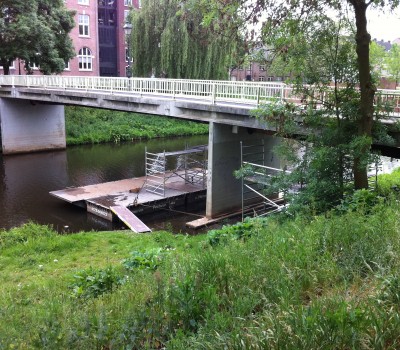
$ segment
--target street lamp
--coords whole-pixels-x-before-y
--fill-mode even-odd
[[[128,65],[126,75],[129,78],[131,78],[131,66],[130,47],[130,37],[132,30],[132,24],[126,22],[123,27],[124,33],[125,31],[125,36],[127,43],[127,53]]]

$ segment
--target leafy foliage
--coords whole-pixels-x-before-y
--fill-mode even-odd
[[[59,73],[65,69],[65,64],[75,55],[69,33],[75,25],[73,17],[74,13],[66,9],[63,0],[4,0],[0,2],[0,36],[1,40],[0,53],[0,64],[3,66],[5,74],[9,74],[9,68],[14,60],[18,58],[25,62],[25,68],[30,74],[33,64],[38,65],[44,74]]]
[[[131,37],[134,63],[134,75],[147,77],[153,75],[158,77],[204,79],[225,79],[229,67],[237,56],[237,52],[240,48],[241,38],[233,33],[228,37],[219,36],[203,24],[204,19],[202,11],[197,6],[195,1],[182,2],[177,0],[153,0],[144,2],[141,11],[132,13],[132,23],[134,30]]]
[[[72,289],[72,296],[78,298],[87,299],[100,297],[102,294],[109,293],[116,289],[120,286],[125,283],[126,279],[123,277],[119,276],[114,267],[110,266],[104,269],[97,269],[91,268],[79,271],[74,276],[74,281],[70,284],[70,289]]]
[[[390,75],[391,79],[395,82],[397,87],[400,77],[400,46],[397,44],[393,44],[386,58],[386,66],[387,70]]]
[[[266,227],[268,221],[260,220],[254,220],[246,218],[244,222],[238,223],[234,225],[224,225],[221,229],[211,230],[207,233],[207,237],[208,241],[211,246],[215,246],[222,243],[227,243],[232,240],[245,240],[261,230]]]
[[[143,269],[156,270],[162,262],[163,254],[162,249],[153,250],[142,252],[136,251],[132,252],[129,258],[123,260],[122,264],[127,270],[132,271],[139,269]]]

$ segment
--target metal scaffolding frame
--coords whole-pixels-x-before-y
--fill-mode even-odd
[[[268,187],[268,183],[267,179],[276,173],[285,171],[286,170],[265,166],[265,144],[263,138],[259,143],[245,144],[241,141],[241,169],[251,168],[251,174],[247,175],[244,174],[241,178],[242,184],[242,222],[246,216],[265,216],[265,215],[280,211],[285,207],[284,202],[280,194],[277,194],[276,198],[269,198],[263,194],[264,190]]]
[[[186,183],[206,188],[207,162],[207,157],[208,145],[201,145],[189,148],[187,146],[184,150],[169,152],[154,153],[148,152],[146,146],[145,153],[145,163],[146,179],[143,186],[146,191],[157,194],[164,197],[168,182],[174,177],[178,177],[184,179]],[[167,171],[167,158],[176,158],[176,166],[172,171]]]

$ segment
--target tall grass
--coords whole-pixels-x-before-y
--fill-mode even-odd
[[[173,136],[196,135],[208,133],[208,125],[165,117],[139,114],[135,113],[123,112],[70,106],[66,108],[66,133],[68,145],[94,143],[131,141],[137,139],[146,139]]]

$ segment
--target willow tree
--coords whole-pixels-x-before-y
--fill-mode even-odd
[[[57,73],[62,72],[65,68],[65,63],[75,56],[71,39],[69,33],[75,25],[73,17],[74,13],[67,10],[63,0],[0,0],[0,63],[3,67],[5,74],[9,74],[9,69],[13,61],[18,58],[24,61],[26,70],[30,71],[33,64],[38,65],[44,74]]]
[[[188,1],[168,0],[150,0],[143,3],[141,11],[133,12],[131,17],[133,28],[131,38],[132,56],[134,61],[133,70],[135,76],[167,76],[171,78],[210,79],[226,79],[228,75],[228,69],[233,64],[241,49],[242,41],[238,33],[227,36],[221,35],[203,24],[204,20],[202,11],[198,8],[191,7]]]

